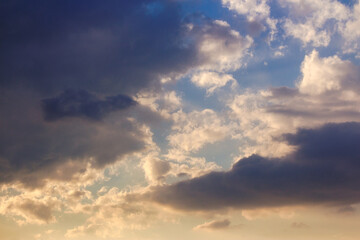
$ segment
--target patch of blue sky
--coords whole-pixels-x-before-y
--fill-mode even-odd
[[[350,7],[352,8],[358,1],[359,0],[336,0],[346,6]]]
[[[254,57],[248,62],[246,67],[243,67],[233,73],[234,77],[242,88],[262,89],[272,87],[283,86],[294,87],[295,80],[300,76],[300,66],[305,56],[305,52],[301,47],[299,43],[289,40],[282,50],[284,56],[274,56],[276,50],[268,47],[264,45],[255,49],[253,53]]]
[[[205,89],[198,87],[187,77],[176,83],[176,91],[179,93],[183,100],[183,106],[184,112],[189,112],[195,110],[200,111],[204,109],[211,109],[217,111],[221,111],[223,108],[223,103],[219,102],[219,100],[216,93],[208,96]]]

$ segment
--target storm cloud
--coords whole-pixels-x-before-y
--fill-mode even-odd
[[[314,204],[337,205],[346,205],[360,202],[360,123],[349,122],[337,124],[328,124],[316,129],[299,129],[296,134],[283,135],[285,140],[296,147],[296,151],[282,158],[271,159],[255,155],[242,159],[233,165],[232,169],[226,172],[215,172],[196,178],[174,184],[155,188],[146,197],[158,203],[182,210],[198,210],[202,211],[229,208],[246,208],[273,207],[291,205],[310,205]]]
[[[74,95],[78,98],[70,98],[64,101],[64,95],[47,101],[57,106],[47,110],[51,117],[51,121],[44,121],[44,113],[41,108],[41,97],[25,90],[15,90],[13,91],[4,91],[0,99],[0,126],[0,183],[20,182],[32,187],[41,186],[46,179],[55,179],[65,181],[70,181],[77,175],[85,173],[89,167],[100,169],[119,160],[123,156],[143,149],[146,135],[136,124],[128,119],[129,115],[126,108],[119,111],[114,111],[109,115],[105,115],[111,110],[120,108],[124,105],[123,97],[111,97],[101,100],[94,98],[94,102],[89,100],[89,95],[85,94],[86,98],[79,101],[79,95]],[[82,108],[91,106],[96,109],[89,109],[90,113]],[[95,117],[104,117],[99,121],[93,121]]]
[[[45,120],[50,121],[55,121],[63,118],[70,117],[80,117],[87,118],[93,120],[100,120],[111,112],[128,108],[136,103],[133,99],[125,95],[108,96],[103,101],[96,96],[84,90],[74,90],[68,89],[58,96],[54,98],[42,99],[42,106]]]
[[[168,0],[152,1],[146,0],[124,1],[106,0],[101,2],[93,0],[85,1],[58,0],[52,1],[39,0],[30,2],[21,0],[0,3],[1,40],[0,71],[0,116],[0,183],[19,181],[32,186],[39,186],[46,178],[67,181],[90,165],[98,169],[114,163],[127,154],[142,151],[147,135],[141,129],[139,121],[146,124],[146,119],[132,119],[127,109],[137,104],[133,99],[142,91],[159,92],[162,79],[175,79],[193,69],[218,68],[220,72],[225,69],[235,69],[241,65],[241,60],[253,42],[251,38],[242,36],[223,21],[214,21],[200,14],[183,13],[179,2]]]
[[[58,92],[68,88],[81,89],[112,94],[125,93],[133,93],[156,82],[161,76],[174,72],[180,72],[193,64],[195,52],[191,46],[186,47],[181,43],[184,33],[179,8],[176,2],[170,1],[156,1],[157,5],[148,0],[122,1],[107,0],[101,2],[92,0],[88,1],[49,1],[39,0],[34,2],[22,1],[10,1],[1,3],[1,21],[2,25],[0,67],[1,77],[0,86],[14,86],[22,85],[46,94]]]

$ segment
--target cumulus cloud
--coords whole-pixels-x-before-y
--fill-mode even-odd
[[[316,47],[323,46],[328,46],[331,40],[332,35],[337,29],[338,23],[347,19],[349,15],[349,11],[347,7],[335,0],[308,1],[280,0],[281,5],[289,9],[289,16],[284,25],[284,29],[287,35],[300,39],[305,45],[310,44]],[[334,19],[334,23],[330,21]]]
[[[270,16],[270,8],[267,0],[256,1],[246,0],[235,1],[233,0],[223,0],[222,3],[230,9],[234,10],[240,14],[243,14],[247,16],[251,20],[264,19]]]
[[[295,88],[285,87],[272,88],[268,90],[261,90],[257,92],[251,91],[246,91],[235,96],[228,101],[228,106],[231,110],[229,117],[233,121],[238,123],[238,130],[232,130],[233,137],[242,141],[240,148],[241,157],[248,156],[252,154],[260,154],[266,156],[281,157],[294,149],[285,142],[278,141],[280,135],[290,132],[294,132],[298,127],[315,127],[330,122],[360,121],[360,112],[357,107],[360,102],[360,95],[357,93],[360,85],[360,74],[359,67],[347,60],[342,59],[336,55],[328,57],[321,57],[317,51],[313,51],[305,57],[301,65],[301,74]]]
[[[221,74],[214,72],[209,72],[205,71],[192,75],[191,81],[197,86],[201,88],[205,88],[208,94],[212,94],[215,90],[224,86],[231,81],[234,86],[236,84],[236,80],[229,74]]]
[[[222,140],[228,136],[229,129],[226,125],[224,119],[220,118],[218,114],[214,111],[210,109],[206,109],[202,111],[194,111],[189,113],[179,112],[173,115],[174,121],[175,122],[172,128],[174,131],[168,136],[169,144],[174,147],[182,150],[186,152],[194,152],[202,148],[205,144],[214,143],[218,141]]]
[[[303,75],[303,77],[299,84],[299,92],[313,95],[340,90],[350,90],[354,87],[360,87],[355,85],[358,81],[359,73],[359,69],[355,66],[349,61],[343,60],[336,56],[325,58],[320,58],[318,51],[313,51],[310,55],[306,56],[302,64],[301,70]]]
[[[145,197],[160,204],[183,210],[199,210],[203,211],[227,208],[246,208],[273,207],[292,205],[322,204],[329,205],[345,205],[360,202],[359,187],[360,180],[358,169],[360,152],[357,144],[360,140],[360,123],[353,123],[328,124],[318,129],[301,129],[295,134],[288,134],[283,137],[291,144],[296,146],[297,150],[293,153],[279,159],[270,159],[255,155],[242,159],[235,163],[229,172],[213,172],[204,176],[166,186],[156,187]]]
[[[202,16],[194,16],[188,18],[189,24],[187,25],[188,29],[188,34],[189,40],[194,39],[197,51],[198,66],[195,67],[198,69],[223,72],[224,71],[235,70],[243,66],[244,60],[248,54],[249,50],[253,43],[253,39],[249,36],[243,36],[238,32],[232,29],[227,22],[217,20],[213,21]],[[196,20],[200,23],[194,24],[191,22]]]
[[[247,19],[249,21],[249,25],[248,29],[250,33],[257,33],[266,29],[262,24],[266,24],[271,30],[271,41],[276,32],[276,28],[277,20],[270,17],[270,8],[268,0],[255,1],[249,0],[242,0],[238,1],[230,0],[222,0],[223,5],[231,10],[235,11],[237,14],[244,15]]]
[[[299,39],[305,45],[310,45],[316,47],[326,47],[330,45],[331,40],[336,38],[337,35],[341,36],[342,50],[347,53],[356,53],[356,51],[359,47],[360,34],[358,30],[359,20],[359,3],[358,1],[351,7],[339,1],[333,0],[309,1],[287,0],[278,0],[281,6],[289,10],[289,14],[283,25],[286,35]]]
[[[349,19],[340,27],[340,31],[343,36],[345,40],[345,43],[344,48],[345,52],[357,52],[360,46],[360,31],[358,26],[360,25],[360,2],[358,1],[353,7]]]

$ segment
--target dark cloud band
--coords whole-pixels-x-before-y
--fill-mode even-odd
[[[104,100],[99,99],[98,97],[84,90],[67,90],[55,98],[42,99],[42,104],[44,115],[45,121],[55,121],[63,118],[70,117],[80,117],[89,119],[94,120],[100,120],[111,112],[128,108],[136,104],[136,102],[131,98],[125,95],[119,95],[106,97]]]
[[[284,135],[286,140],[297,147],[296,151],[292,154],[280,159],[270,159],[255,155],[240,160],[227,172],[213,172],[204,176],[170,185],[154,188],[152,192],[146,196],[156,202],[176,208],[186,210],[213,210],[231,207],[238,208],[250,208],[305,204],[316,204],[345,205],[360,202],[360,123],[353,123],[329,124],[317,129],[301,129],[295,134]]]

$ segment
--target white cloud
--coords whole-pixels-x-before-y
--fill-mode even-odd
[[[175,123],[173,127],[173,131],[168,137],[169,142],[170,146],[175,148],[180,149],[186,152],[193,152],[197,151],[202,148],[205,144],[214,143],[222,140],[228,136],[229,132],[229,128],[225,125],[225,120],[220,117],[216,112],[210,109],[206,109],[201,111],[193,111],[189,113],[179,112],[173,115]]]
[[[263,24],[267,25],[270,30],[270,35],[268,40],[270,41],[274,40],[275,35],[277,32],[277,28],[276,26],[278,21],[270,17],[270,7],[267,0],[261,0],[257,1],[251,0],[222,0],[222,4],[229,9],[236,12],[238,14],[246,16],[247,19],[250,24],[250,32],[253,32],[251,25],[257,28],[256,32],[259,30],[263,31],[266,29]]]
[[[330,57],[320,58],[318,52],[314,51],[306,56],[301,66],[302,76],[298,83],[296,88],[281,87],[259,92],[246,92],[236,96],[232,100],[227,103],[232,112],[233,121],[237,121],[239,126],[239,131],[233,131],[233,137],[237,138],[243,142],[240,149],[242,156],[247,156],[255,153],[266,156],[278,157],[290,152],[294,148],[281,141],[281,135],[285,133],[290,133],[301,127],[315,127],[330,122],[360,121],[360,96],[359,92],[360,86],[360,70],[358,66],[353,65],[350,61],[344,60],[335,55]]]
[[[208,94],[212,94],[215,90],[224,86],[228,83],[231,82],[233,85],[236,84],[236,81],[231,74],[223,74],[214,72],[206,71],[202,71],[204,72],[197,73],[192,76],[191,81],[197,86],[201,88],[205,88],[207,93]]]
[[[332,57],[324,58],[320,58],[318,51],[313,51],[310,55],[306,56],[302,64],[301,70],[303,75],[303,77],[299,84],[299,92],[312,95],[321,94],[330,91],[344,90],[346,89],[351,90],[356,80],[357,76],[357,69],[350,61],[342,60],[336,55]]]
[[[165,179],[166,174],[170,172],[171,168],[171,166],[169,162],[162,160],[159,159],[155,156],[150,156],[152,155],[148,156],[144,159],[143,167],[145,174],[146,178],[151,182],[149,183],[160,183],[164,181]]]
[[[131,194],[135,194],[145,192],[146,188],[133,189],[128,192],[123,192],[114,187],[110,189],[107,193],[97,198],[92,204],[87,206],[89,209],[87,213],[89,217],[84,224],[68,230],[65,236],[68,238],[76,238],[78,237],[92,235],[102,239],[116,238],[123,237],[123,231],[140,230],[146,229],[159,222],[172,222],[176,221],[177,216],[163,208],[149,202],[131,199]]]
[[[360,2],[358,1],[354,6],[349,17],[348,21],[342,25],[341,24],[340,30],[345,40],[345,44],[344,48],[345,52],[355,52],[355,53],[359,50],[360,46]]]
[[[315,47],[328,46],[331,40],[332,35],[336,32],[339,22],[344,21],[349,17],[349,11],[347,7],[335,0],[320,0],[316,1],[306,0],[279,0],[279,3],[285,8],[289,8],[289,16],[285,21],[283,27],[287,35],[298,39],[302,41],[305,46],[309,44]]]
[[[225,21],[212,21],[199,28],[195,27],[191,28],[192,35],[197,37],[197,42],[198,56],[202,63],[198,68],[199,69],[223,72],[221,71],[235,70],[241,67],[243,64],[244,59],[253,43],[253,39],[249,36],[242,37],[240,33],[230,28],[230,27]]]
[[[29,194],[25,195],[21,194],[17,196],[7,197],[2,197],[0,200],[1,205],[0,210],[0,214],[10,217],[20,225],[27,224],[46,224],[51,223],[56,221],[54,214],[54,212],[60,210],[60,202],[57,198],[48,196],[42,196],[42,198],[38,199],[33,196]]]
[[[268,0],[262,0],[258,1],[250,0],[222,0],[223,5],[227,7],[231,10],[233,10],[240,14],[246,15],[250,21],[260,20],[268,18],[270,15],[270,8],[268,4]]]

